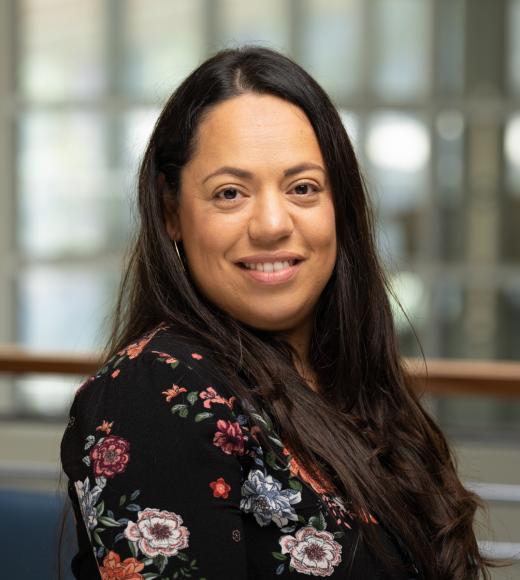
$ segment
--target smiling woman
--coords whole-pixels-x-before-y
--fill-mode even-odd
[[[461,485],[444,436],[410,389],[398,352],[385,279],[377,258],[367,197],[352,146],[336,109],[319,85],[291,59],[266,48],[247,46],[218,52],[187,77],[166,103],[148,144],[139,175],[140,228],[123,283],[112,336],[102,368],[77,390],[62,443],[61,457],[76,518],[79,550],[71,565],[77,578],[248,580],[313,576],[358,580],[475,580],[488,574],[472,528],[478,498]]]
[[[322,155],[312,125],[300,108],[276,96],[246,93],[224,102],[207,113],[194,134],[194,153],[181,172],[181,188],[177,197],[165,187],[165,204],[168,210],[167,229],[172,239],[183,244],[192,280],[203,294],[214,304],[235,318],[255,328],[285,333],[297,345],[303,360],[307,359],[314,308],[331,275],[336,261],[336,243],[334,205]]]

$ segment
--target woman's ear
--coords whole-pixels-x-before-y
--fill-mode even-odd
[[[164,212],[165,225],[168,235],[172,241],[180,241],[182,237],[180,229],[180,223],[178,215],[178,204],[176,201],[172,191],[166,182],[164,174],[160,173],[158,177],[158,189],[162,197]]]

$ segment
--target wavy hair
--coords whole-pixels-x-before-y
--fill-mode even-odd
[[[138,202],[140,222],[122,282],[106,352],[106,359],[160,323],[167,322],[181,336],[197,340],[213,352],[232,391],[242,400],[261,405],[274,419],[285,442],[308,470],[316,465],[357,509],[376,514],[380,523],[392,533],[427,580],[470,580],[489,577],[487,567],[497,564],[480,553],[473,528],[475,511],[481,504],[477,496],[462,485],[457,474],[454,457],[441,430],[422,407],[403,369],[388,297],[389,286],[375,250],[374,229],[366,189],[349,137],[331,100],[315,80],[290,58],[262,46],[249,45],[222,50],[201,64],[178,87],[166,103],[156,123],[141,163],[138,180]],[[323,391],[318,393],[310,389],[296,368],[297,354],[290,344],[274,334],[245,325],[211,303],[192,283],[188,268],[184,269],[167,232],[165,195],[179,203],[181,171],[197,148],[197,128],[206,114],[219,103],[245,93],[272,94],[297,106],[305,113],[315,131],[330,180],[334,203],[338,250],[336,264],[316,307],[309,359]],[[362,526],[362,535],[376,555],[382,551],[373,526]],[[389,569],[397,565],[384,550],[382,558]],[[180,242],[181,260],[186,258]]]

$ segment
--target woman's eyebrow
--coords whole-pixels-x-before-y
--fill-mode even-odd
[[[324,168],[317,164],[309,162],[305,162],[294,166],[284,171],[284,177],[289,177],[304,171],[309,170],[316,169],[322,171],[324,175],[326,173]]]
[[[202,183],[204,183],[212,177],[223,174],[229,174],[244,179],[253,179],[254,175],[252,172],[232,166],[223,166],[208,175],[204,178]],[[284,177],[289,177],[306,170],[316,169],[321,171],[325,174],[324,168],[317,164],[309,162],[305,162],[284,170]]]
[[[223,174],[228,174],[233,175],[240,178],[247,179],[252,179],[255,175],[249,171],[234,167],[230,166],[223,166],[218,169],[205,177],[202,183],[204,183],[212,177]]]

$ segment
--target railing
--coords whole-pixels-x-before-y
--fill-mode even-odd
[[[404,359],[411,376],[413,386],[420,391],[436,395],[484,395],[498,397],[520,397],[520,363],[488,361],[429,359],[426,364],[418,359]],[[78,355],[47,353],[33,353],[17,347],[5,345],[0,347],[0,373],[33,374],[89,375],[99,367],[99,358],[93,354]]]
[[[413,387],[420,392],[436,396],[464,395],[520,398],[520,363],[491,361],[447,360],[429,359],[426,364],[418,359],[406,359],[405,363],[410,375]],[[98,356],[86,354],[82,355],[34,353],[17,347],[4,345],[0,347],[0,374],[36,374],[91,375],[101,364]],[[54,479],[57,475],[56,468],[45,464],[10,462],[0,462],[0,482],[19,479]],[[520,485],[509,485],[492,483],[466,482],[467,487],[475,491],[487,502],[500,503],[520,504]],[[520,543],[502,542],[479,542],[482,551],[490,555],[520,561]]]

